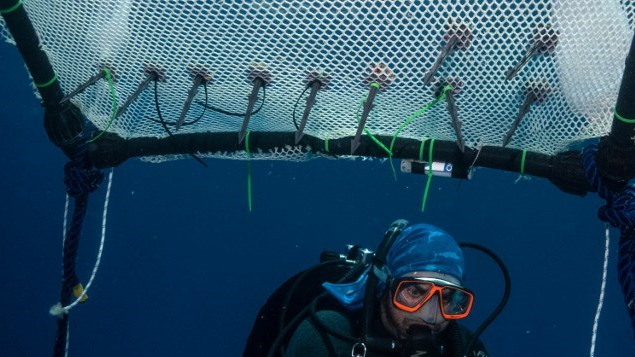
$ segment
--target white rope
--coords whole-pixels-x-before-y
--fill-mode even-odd
[[[63,259],[64,251],[64,247],[66,242],[66,238],[68,215],[70,203],[70,196],[66,193],[65,202],[64,213],[63,217],[62,248],[62,261]],[[60,303],[58,303],[52,307],[49,312],[53,315],[59,317],[66,311],[62,308]],[[69,349],[70,328],[70,324],[68,322],[67,325],[66,336],[65,353],[64,357],[68,357]],[[62,277],[63,275],[63,268],[62,270]]]
[[[64,357],[68,357],[69,350],[70,330],[70,323],[67,323],[66,340],[65,349],[65,353]]]
[[[66,242],[67,225],[68,215],[70,203],[70,198],[67,192],[66,196],[64,213],[63,222],[63,230],[62,239],[63,237],[62,246],[62,258],[63,258],[65,242]],[[62,276],[63,274],[63,269],[62,271]]]
[[[593,326],[591,345],[590,354],[591,357],[594,357],[595,347],[597,336],[597,332],[599,320],[603,304],[606,283],[609,249],[610,237],[609,232],[609,228],[608,224],[605,224],[605,248],[603,270],[601,287],[599,299],[596,313]]]
[[[66,239],[68,215],[70,203],[70,198],[67,192],[65,199],[65,203],[63,221],[62,244],[62,262],[64,259],[64,248],[66,243]],[[58,318],[62,316],[66,311],[62,307],[60,302],[54,305],[49,309],[49,313],[54,316],[58,317]],[[62,269],[62,279],[64,272],[62,267]]]
[[[58,303],[49,309],[51,314],[58,317],[65,313],[67,313],[78,304],[79,304],[87,293],[93,282],[99,268],[105,242],[106,234],[107,215],[110,195],[111,191],[113,174],[114,170],[112,168],[108,177],[108,182],[103,211],[102,220],[101,240],[95,264],[90,278],[82,292],[72,303],[66,306],[62,307],[60,303]],[[64,228],[66,225],[66,212],[65,215],[65,219]],[[64,238],[65,240],[65,233]]]
[[[107,214],[112,183],[112,180],[114,169],[111,169],[108,178],[108,183],[104,205],[102,220],[101,240],[95,264],[90,278],[86,286],[83,290],[81,294],[76,299],[73,303],[63,308],[67,311],[67,312],[79,303],[87,293],[93,282],[99,267],[102,255],[105,242],[106,232]]]

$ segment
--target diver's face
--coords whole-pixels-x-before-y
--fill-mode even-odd
[[[398,309],[392,302],[391,294],[384,294],[381,305],[381,314],[382,322],[385,327],[395,338],[402,339],[406,339],[409,337],[408,330],[411,326],[416,325],[428,327],[434,335],[445,329],[449,323],[442,315],[439,304],[439,298],[437,294],[433,295],[419,310],[412,312],[408,312]],[[453,283],[461,284],[455,277],[445,274],[433,272],[416,272],[407,274],[408,277],[414,277],[437,278],[446,280]]]

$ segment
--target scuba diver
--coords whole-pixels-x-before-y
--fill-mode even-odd
[[[457,322],[469,315],[475,299],[474,294],[464,286],[464,258],[460,246],[446,231],[429,224],[415,224],[406,228],[407,221],[398,220],[391,225],[376,253],[354,246],[349,248],[349,254],[335,259],[322,259],[322,264],[296,275],[279,288],[260,311],[248,340],[243,356],[283,356],[290,357],[309,356],[320,357],[343,356],[366,357],[402,356],[448,357],[452,356],[487,357],[488,353],[478,336],[501,310],[509,295],[508,274],[499,259],[495,258],[503,270],[508,284],[504,298],[496,312],[474,334]],[[348,263],[347,268],[336,272],[337,260]],[[329,281],[323,283],[325,275],[331,275]]]

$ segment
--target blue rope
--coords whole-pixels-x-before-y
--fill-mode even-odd
[[[618,251],[618,279],[622,289],[624,299],[634,332],[635,334],[635,188],[631,185],[626,185],[618,192],[611,190],[605,183],[599,172],[595,159],[597,151],[597,145],[590,145],[583,150],[583,164],[586,178],[593,188],[608,203],[599,209],[598,215],[601,220],[610,224],[614,227],[619,228],[621,233]]]
[[[85,142],[78,145],[76,154],[72,161],[68,162],[64,168],[64,182],[67,188],[67,192],[74,200],[74,207],[72,219],[67,231],[63,252],[63,271],[62,288],[60,294],[60,302],[63,307],[71,303],[73,287],[79,283],[75,270],[80,234],[88,203],[88,195],[96,190],[104,177],[102,172],[93,169],[87,158],[87,146]],[[68,314],[64,314],[57,322],[57,330],[54,348],[54,357],[65,357],[68,326]]]
[[[102,181],[104,177],[103,172],[96,170],[92,170],[90,164],[87,159],[87,144],[80,144],[77,149],[76,155],[74,159],[66,164],[64,168],[65,175],[64,178],[64,182],[67,187],[67,192],[70,196],[75,198],[81,196],[94,192]]]
[[[631,321],[633,328],[635,329],[635,276],[635,254],[635,230],[629,229],[622,233],[619,245],[618,256],[618,280],[622,288],[626,305]]]
[[[603,179],[601,175],[599,174],[599,170],[595,161],[595,157],[598,149],[597,145],[593,144],[586,147],[583,151],[583,166],[585,170],[585,176],[587,180],[591,185],[594,190],[598,193],[601,198],[606,199],[611,193],[607,186],[604,185]]]

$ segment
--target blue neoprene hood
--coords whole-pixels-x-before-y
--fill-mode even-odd
[[[415,224],[403,230],[393,244],[386,258],[386,263],[392,277],[400,277],[410,273],[426,271],[447,274],[457,278],[462,282],[464,277],[464,260],[462,252],[454,238],[438,227],[428,224]],[[367,279],[369,270],[366,270],[355,282],[343,284],[323,283],[324,288],[332,295],[345,307],[350,310],[358,310],[362,308]],[[383,283],[381,290],[385,287]]]

